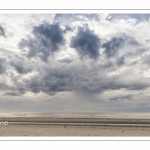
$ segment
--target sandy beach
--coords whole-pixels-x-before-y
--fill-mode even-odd
[[[150,119],[124,118],[125,119],[119,118],[65,118],[43,117],[2,117],[1,116],[0,121],[8,121],[8,125],[5,125],[1,124],[0,127],[0,136],[150,136]]]

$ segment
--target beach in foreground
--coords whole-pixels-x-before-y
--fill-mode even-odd
[[[126,119],[118,118],[65,118],[35,117],[2,117],[1,116],[0,121],[8,121],[8,125],[5,125],[1,124],[0,127],[0,136],[150,136],[150,119],[142,119],[124,118]]]

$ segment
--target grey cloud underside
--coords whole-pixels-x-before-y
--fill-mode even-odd
[[[1,74],[5,73],[6,69],[6,59],[4,58],[0,58],[0,74]]]
[[[5,38],[5,30],[0,24],[0,36],[4,36]]]
[[[148,88],[150,85],[149,83],[145,82],[137,83],[136,81],[132,81],[129,83],[125,83],[122,81],[123,83],[118,82],[118,80],[117,79],[105,78],[104,77],[94,80],[95,79],[91,79],[91,76],[87,76],[86,78],[78,76],[79,77],[69,76],[61,76],[63,75],[58,76],[50,74],[47,75],[42,77],[43,78],[37,77],[30,80],[25,82],[29,84],[27,85],[31,91],[35,93],[39,93],[40,91],[44,92],[48,94],[54,94],[58,92],[69,91],[81,91],[93,94],[100,93],[104,91],[111,90],[118,90],[122,89],[135,90],[140,90]]]
[[[19,92],[15,92],[11,91],[9,92],[5,92],[4,95],[6,95],[9,96],[7,95],[12,96],[21,96],[21,93]]]
[[[123,66],[121,65],[125,64],[125,57],[121,57],[117,59],[116,64],[119,66]]]
[[[65,58],[58,61],[62,63],[67,63],[68,64],[72,62],[74,60],[72,60],[68,58]]]
[[[78,31],[76,35],[72,37],[71,42],[71,44],[70,44],[72,48],[76,48],[75,49],[81,57],[83,57],[87,56],[93,59],[97,59],[99,56],[100,40],[100,38],[91,30],[86,27],[87,28],[78,28]]]
[[[110,98],[108,99],[111,100],[115,101],[122,100],[129,100],[135,95],[129,94],[125,95],[122,95]]]
[[[59,24],[58,23],[50,24],[48,22],[44,22],[38,26],[34,26],[32,32],[34,36],[34,38],[29,37],[26,39],[22,39],[20,43],[19,42],[19,47],[22,48],[26,48],[27,46],[28,50],[27,57],[31,58],[34,57],[38,57],[42,59],[43,61],[47,61],[48,57],[55,52],[60,49],[60,46],[63,46],[65,44],[64,33],[65,35],[64,30],[61,29]]]
[[[33,27],[32,33],[33,37],[27,36],[29,37],[23,39],[19,42],[19,46],[21,50],[28,49],[26,55],[20,56],[13,56],[9,60],[9,65],[18,72],[17,76],[11,69],[10,74],[9,74],[14,86],[9,86],[6,82],[1,83],[1,89],[5,91],[5,95],[19,96],[28,92],[36,93],[43,92],[52,95],[56,94],[57,92],[72,91],[78,91],[86,93],[95,94],[110,90],[118,90],[122,89],[133,90],[140,90],[147,89],[150,85],[149,79],[141,76],[134,77],[134,72],[127,74],[125,72],[117,71],[127,65],[125,61],[129,58],[129,54],[119,55],[123,48],[129,45],[135,47],[140,44],[130,36],[124,34],[114,35],[108,40],[100,38],[96,33],[88,27],[78,27],[77,33],[70,39],[69,43],[71,48],[75,49],[80,58],[76,58],[66,57],[55,60],[54,56],[47,59],[54,54],[52,53],[59,52],[66,43],[65,36],[67,32],[74,32],[71,27],[65,25],[63,30],[59,23],[55,23],[51,24],[47,22],[43,22],[43,23]],[[1,58],[0,61],[0,74],[4,73],[6,69],[6,63],[5,59]],[[136,50],[131,52],[132,56],[138,56],[140,53],[140,51]],[[28,76],[28,73],[33,73],[31,77],[26,78],[23,76]],[[108,75],[116,71],[118,74],[113,75]],[[32,63],[32,60],[27,58],[33,58],[34,63]],[[122,96],[117,99],[120,99],[126,98]],[[55,20],[59,18],[59,14],[55,19]],[[146,61],[148,64],[148,56]],[[103,50],[103,53],[99,53]],[[110,100],[116,100],[113,98]]]
[[[106,49],[105,50],[104,52],[108,58],[118,54],[119,50],[120,50],[125,46],[128,44],[128,45],[132,45],[135,46],[140,44],[131,37],[123,34],[124,35],[121,35],[117,37],[117,36],[112,38],[108,41],[102,44],[102,48]]]
[[[142,62],[147,65],[148,65],[149,68],[150,60],[150,55],[148,54],[146,55],[145,55],[142,57],[141,58]]]
[[[21,74],[25,74],[31,72],[32,72],[33,66],[33,64],[29,63],[31,62],[24,59],[26,58],[20,57],[16,55],[16,57],[15,58],[11,60],[10,65],[15,68],[16,71]]]
[[[105,49],[105,53],[107,57],[111,57],[116,54],[118,53],[118,48],[124,43],[124,39],[121,37],[117,38],[115,37],[114,36],[111,40],[103,44],[102,47],[103,48]]]
[[[27,80],[26,83],[27,83],[27,87],[34,93],[39,93],[41,91],[48,94],[52,95],[58,93],[56,92],[68,91],[72,90],[69,84],[70,79],[67,75],[66,73],[62,74],[57,70],[57,71],[50,70],[48,71],[47,71],[45,75],[39,76],[35,78],[30,79],[32,80]]]
[[[108,77],[104,76],[106,77],[100,77],[96,79],[92,79],[91,81],[90,77],[87,82],[86,81],[84,85],[84,81],[85,80],[81,81],[81,85],[84,90],[92,93],[100,93],[104,91],[111,90],[127,89],[128,90],[140,90],[148,88],[150,85],[150,83],[149,83],[145,81],[141,81],[137,82],[139,81],[133,79],[133,80],[127,82],[126,80],[126,82],[121,78],[119,77],[121,76],[116,77],[118,76],[111,78],[112,77]]]
[[[66,33],[70,31],[74,31],[73,30],[71,27],[67,26],[65,26],[65,28],[63,32]]]
[[[12,96],[16,96],[24,94],[27,92],[37,93],[42,92],[52,95],[56,94],[58,92],[69,91],[73,90],[72,89],[70,85],[70,76],[69,76],[67,71],[70,71],[68,70],[64,70],[61,66],[58,70],[54,68],[50,68],[46,67],[45,69],[35,70],[38,71],[38,74],[34,76],[27,79],[23,79],[21,74],[16,76],[14,73],[11,73],[11,79],[13,83],[13,86],[10,86],[5,83],[3,83],[3,86],[0,88],[3,89],[5,91],[10,91],[9,93],[5,92],[5,94],[11,95],[12,93]],[[0,84],[2,85],[2,83]]]
[[[1,90],[5,91],[5,95],[19,96],[26,93],[27,92],[37,93],[42,92],[46,93],[50,95],[53,95],[59,92],[70,91],[78,91],[86,93],[95,94],[110,90],[118,90],[122,89],[133,90],[141,90],[146,89],[150,86],[149,79],[141,80],[141,78],[139,77],[135,77],[131,78],[131,77],[123,74],[119,75],[112,76],[112,77],[107,75],[107,72],[100,70],[98,65],[94,67],[96,68],[92,68],[93,66],[89,64],[86,66],[82,63],[79,67],[75,62],[67,63],[62,63],[56,62],[55,63],[55,68],[52,66],[45,66],[36,70],[39,73],[27,79],[23,78],[22,79],[22,74],[20,75],[16,75],[12,73],[10,74],[12,82],[13,82],[13,86],[10,86],[4,82],[0,84],[1,86]]]

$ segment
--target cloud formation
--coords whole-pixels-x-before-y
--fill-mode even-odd
[[[18,73],[23,74],[31,72],[33,68],[33,64],[29,63],[31,62],[26,60],[22,57],[23,58],[16,56],[15,58],[11,60],[10,65],[11,63],[11,67],[12,65]]]
[[[108,99],[111,100],[115,101],[122,100],[129,100],[135,95],[129,94],[125,95],[122,95],[110,98]]]
[[[99,56],[100,40],[100,38],[93,32],[95,31],[90,30],[88,27],[84,28],[82,27],[81,29],[79,26],[78,31],[76,35],[72,37],[71,42],[71,47],[75,49],[82,58],[86,56],[87,56],[93,59],[97,59]]]
[[[33,104],[35,99],[35,107],[29,107],[35,110],[45,111],[46,110],[64,110],[66,111],[73,110],[77,112],[81,110],[90,111],[98,111],[103,110],[118,111],[119,109],[125,111],[129,110],[127,106],[131,105],[130,110],[136,107],[139,107],[139,104],[143,103],[147,104],[149,99],[150,79],[149,59],[150,55],[150,41],[149,43],[150,35],[147,29],[149,29],[148,16],[143,20],[137,15],[129,15],[93,14],[75,14],[44,15],[19,15],[12,15],[14,14],[1,17],[4,18],[1,22],[13,36],[5,36],[5,28],[0,26],[1,41],[0,52],[0,108],[7,108],[6,104],[10,102],[15,101],[13,104],[19,103],[18,107],[19,109],[24,104],[28,110],[28,104]],[[9,22],[5,19],[10,17]],[[12,19],[14,23],[10,23]],[[17,17],[18,19],[13,19]]]
[[[34,36],[34,38],[31,38],[30,36],[26,39],[22,39],[20,43],[19,42],[19,47],[22,48],[28,48],[27,57],[31,58],[34,57],[38,57],[42,59],[40,60],[47,61],[48,57],[55,52],[59,50],[61,45],[65,44],[64,33],[64,31],[63,31],[58,23],[50,24],[47,22],[43,22],[43,23],[37,26],[34,26],[32,32]]]
[[[0,24],[0,36],[4,36],[5,38],[5,30]]]
[[[6,59],[4,58],[0,58],[0,74],[1,74],[5,73],[6,69]]]
[[[111,40],[103,44],[102,47],[103,48],[105,49],[105,53],[107,57],[111,57],[117,54],[120,46],[122,46],[124,44],[125,40],[123,37],[113,37]]]

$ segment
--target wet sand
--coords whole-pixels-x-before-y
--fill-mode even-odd
[[[1,116],[0,121],[8,121],[8,125],[0,125],[0,136],[150,136],[150,119],[144,119],[124,118],[126,119],[120,118],[66,118],[40,117],[6,117],[2,117]]]

